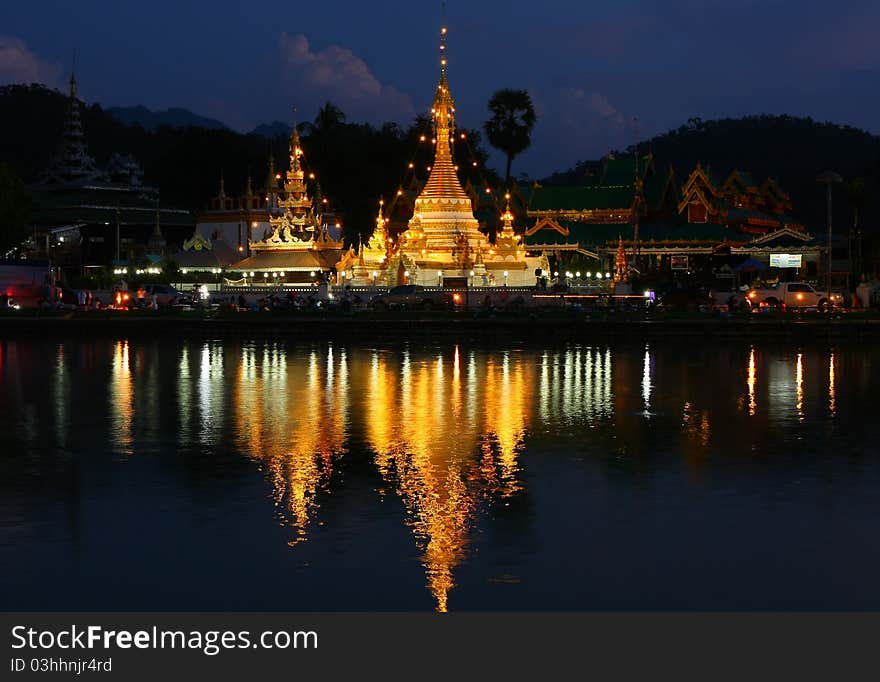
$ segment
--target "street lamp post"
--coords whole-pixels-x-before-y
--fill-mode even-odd
[[[826,288],[829,295],[831,290],[832,266],[832,185],[843,182],[841,176],[834,171],[828,170],[821,174],[816,178],[817,182],[826,185],[827,231],[827,247]]]

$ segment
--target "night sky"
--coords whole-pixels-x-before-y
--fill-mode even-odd
[[[488,1],[448,3],[450,82],[461,124],[477,128],[487,117],[486,101],[500,87],[528,88],[539,115],[532,148],[515,162],[513,171],[541,175],[685,123],[690,117],[712,118],[762,113],[805,115],[880,132],[880,4],[875,0],[817,1],[617,0],[613,3]],[[40,81],[64,88],[75,47],[80,97],[109,106],[183,107],[246,132],[261,123],[291,119],[294,104],[306,120],[328,99],[342,108],[351,120],[410,122],[416,113],[429,108],[438,73],[438,29],[441,22],[440,2],[241,3],[228,1],[156,0],[149,2],[6,2],[0,6],[0,83]]]

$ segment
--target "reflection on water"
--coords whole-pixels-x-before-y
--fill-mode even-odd
[[[463,371],[460,366],[460,351],[456,345],[451,358],[441,354],[414,364],[406,353],[400,361],[377,352],[371,353],[367,410],[367,440],[374,451],[376,464],[384,479],[393,485],[407,508],[407,521],[423,554],[421,559],[439,611],[447,611],[447,594],[454,585],[453,570],[465,556],[474,515],[485,501],[492,502],[514,495],[518,487],[516,458],[526,432],[526,400],[533,390],[524,372],[521,358],[503,352],[501,359],[489,358],[477,363],[473,351]]]
[[[753,346],[749,351],[748,366],[748,377],[747,381],[749,405],[749,415],[754,416],[757,410],[756,391],[756,371],[755,350]]]
[[[803,394],[803,353],[799,352],[797,356],[796,373],[796,408],[799,420],[803,421],[804,417]]]
[[[322,360],[316,351],[293,357],[277,346],[260,348],[241,348],[232,395],[236,445],[243,452],[262,464],[272,483],[274,502],[280,518],[294,530],[293,545],[305,539],[318,503],[318,491],[327,491],[335,457],[344,452],[348,421],[349,389],[346,355],[344,351],[335,358],[331,347]]]
[[[55,344],[46,380],[52,387],[45,407],[37,389],[44,357],[17,343],[0,343],[3,422],[25,452],[39,452],[44,436],[57,448],[72,447],[81,413],[75,407],[90,376],[108,377],[90,396],[97,411],[106,403],[108,419],[88,448],[103,440],[132,467],[146,450],[171,458],[207,457],[208,472],[216,452],[229,452],[268,482],[269,496],[292,553],[303,552],[316,542],[315,530],[324,524],[332,497],[346,494],[343,484],[353,453],[364,453],[374,475],[373,498],[392,500],[405,511],[398,522],[419,558],[419,573],[437,610],[448,611],[462,573],[485,543],[480,534],[502,511],[547,488],[577,479],[571,468],[588,453],[615,471],[635,473],[654,458],[679,458],[686,472],[702,472],[717,458],[764,451],[779,438],[798,438],[832,420],[851,417],[862,396],[840,391],[840,386],[871,386],[871,357],[841,363],[841,352],[731,348],[683,352],[679,349],[578,346],[534,351],[520,348],[482,349],[457,344],[428,350],[408,347],[364,348],[326,344],[294,349],[281,342],[146,344],[122,340],[109,344]],[[564,478],[547,484],[540,476],[554,460],[566,463]],[[564,498],[575,509],[604,492],[598,488],[585,497]],[[574,529],[586,521],[575,513]]]
[[[117,341],[114,348],[110,386],[110,402],[112,414],[111,441],[119,452],[128,455],[133,454],[132,443],[132,428],[134,392],[130,364],[130,350],[128,341]]]
[[[833,351],[829,357],[829,384],[828,388],[829,410],[832,417],[835,416],[836,408],[836,396],[835,373],[835,355]]]

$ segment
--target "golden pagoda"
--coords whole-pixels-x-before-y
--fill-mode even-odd
[[[389,256],[393,251],[393,247],[388,237],[386,225],[388,221],[383,212],[384,201],[380,200],[378,213],[374,230],[366,245],[361,244],[356,252],[351,246],[336,266],[341,281],[345,283],[360,286],[373,285],[390,286],[396,283],[390,279],[387,263]]]
[[[434,285],[451,278],[464,284],[473,269],[477,253],[482,252],[489,284],[534,285],[535,278],[528,268],[524,249],[506,249],[503,257],[479,229],[479,224],[474,215],[472,200],[462,187],[452,155],[452,144],[455,133],[455,105],[447,82],[446,26],[441,28],[440,79],[432,105],[435,152],[428,179],[414,203],[414,211],[407,230],[400,235],[398,253],[387,259],[388,280],[398,280],[406,270],[409,274],[407,282]]]
[[[314,278],[314,272],[332,270],[343,255],[343,238],[338,224],[331,228],[324,220],[321,203],[316,203],[308,193],[302,161],[303,152],[298,132],[294,124],[290,145],[290,168],[286,173],[282,198],[278,199],[277,204],[281,214],[269,218],[270,227],[259,241],[249,243],[253,255],[232,266],[233,270],[272,273],[275,279],[279,278],[285,281],[306,281]]]
[[[628,267],[625,250],[622,238],[619,235],[619,241],[615,259],[615,264],[614,283],[625,282],[628,280]]]

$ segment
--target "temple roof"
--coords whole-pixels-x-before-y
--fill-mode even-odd
[[[558,220],[556,222],[567,234],[551,227],[544,227],[535,232],[526,232],[525,243],[526,247],[541,245],[568,245],[577,244],[581,247],[618,245],[619,239],[629,242],[633,242],[635,229],[633,223],[586,223],[574,221]],[[728,241],[742,243],[748,242],[750,237],[723,225],[712,223],[674,223],[654,222],[639,225],[639,241],[644,247],[653,243],[677,243],[682,242],[695,243],[716,244]]]
[[[230,266],[231,271],[296,271],[329,270],[335,267],[342,255],[342,249],[335,250],[302,250],[280,251],[264,251],[258,252],[243,260]]]
[[[633,205],[634,189],[632,185],[622,185],[618,186],[583,187],[571,186],[540,186],[533,189],[529,211],[578,210],[630,209]]]

